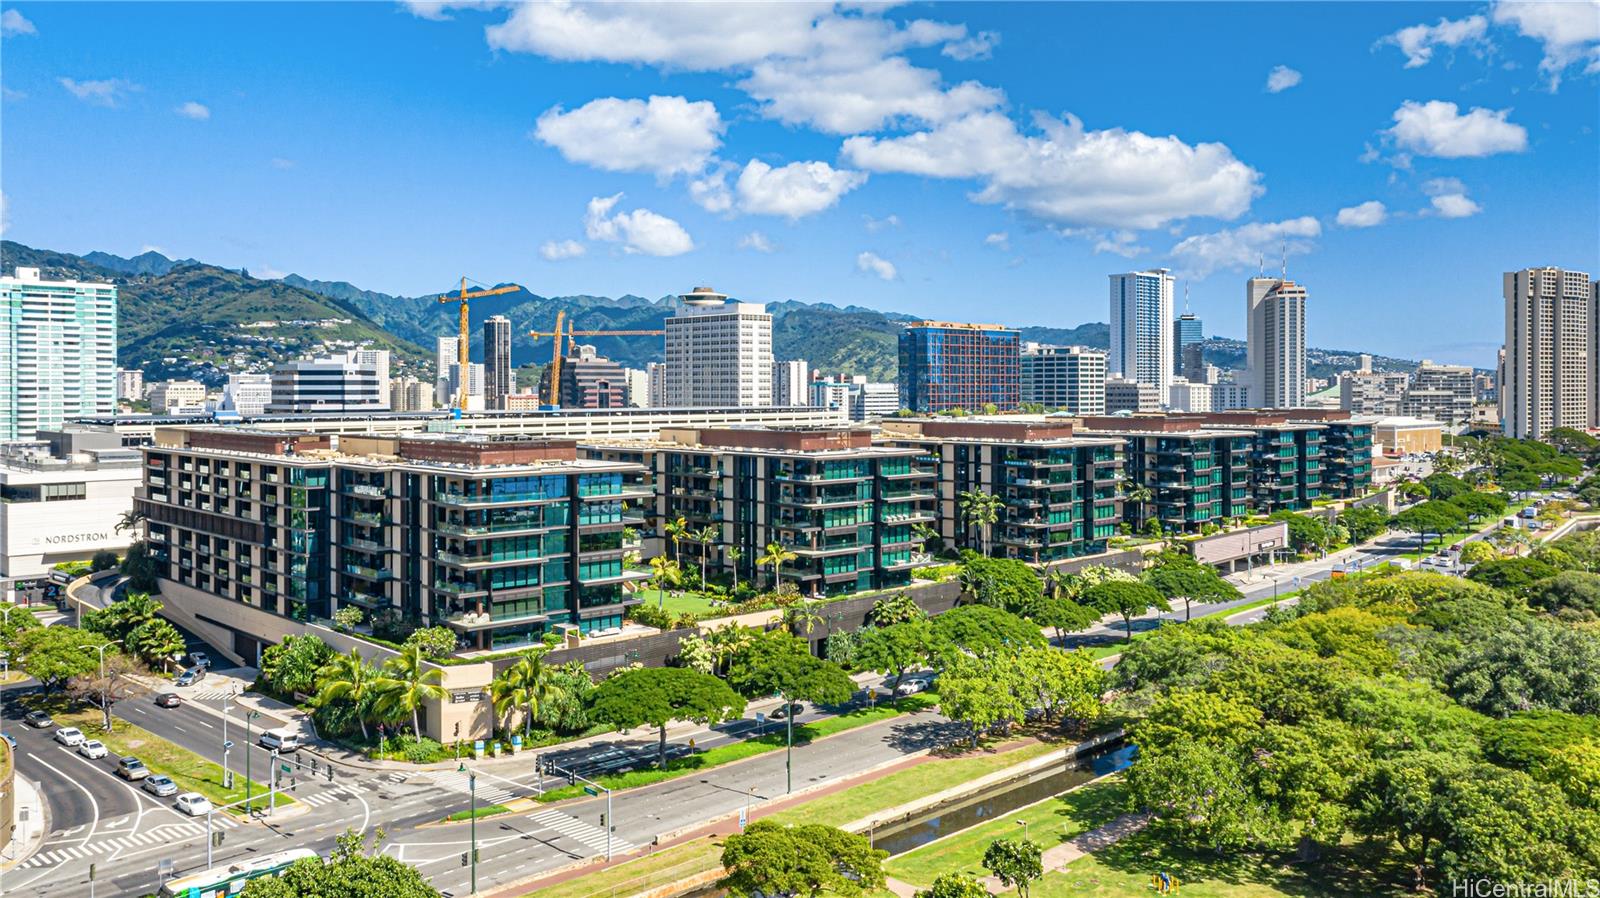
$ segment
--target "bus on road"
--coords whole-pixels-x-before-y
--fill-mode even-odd
[[[319,858],[317,853],[308,849],[292,849],[286,851],[243,859],[223,867],[215,867],[205,871],[171,879],[164,884],[160,892],[160,898],[227,898],[238,895],[249,881],[257,878],[280,875],[296,862],[306,859]]]

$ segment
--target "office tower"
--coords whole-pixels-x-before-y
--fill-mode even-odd
[[[1174,348],[1172,307],[1174,279],[1167,268],[1110,275],[1110,348],[1107,376],[1148,384],[1156,388],[1159,403],[1165,404],[1174,368]]]
[[[1471,419],[1476,389],[1473,369],[1468,366],[1439,365],[1425,359],[1419,366],[1404,394],[1400,406],[1400,415],[1436,420],[1448,426],[1465,424]]]
[[[271,398],[271,375],[266,373],[229,374],[224,390],[222,407],[243,416],[254,416],[264,414]]]
[[[1340,378],[1340,408],[1358,415],[1373,416],[1391,416],[1399,414],[1401,405],[1410,382],[1410,375],[1404,372],[1370,372],[1345,372]]]
[[[894,416],[901,409],[897,384],[882,382],[861,382],[851,397],[850,416],[854,422],[875,421]]]
[[[1503,430],[1508,437],[1539,439],[1555,427],[1583,428],[1593,426],[1596,401],[1593,388],[1596,317],[1594,289],[1586,273],[1545,266],[1504,273],[1503,294],[1505,305],[1505,364],[1500,399]]]
[[[1214,366],[1208,366],[1204,363],[1204,342],[1193,342],[1184,346],[1179,359],[1180,375],[1191,382],[1199,383],[1204,382],[1209,383],[1215,380],[1208,380],[1206,370],[1210,367],[1215,370]]]
[[[17,267],[13,276],[0,277],[0,440],[32,440],[40,430],[58,430],[68,418],[115,414],[117,394],[116,362],[117,287],[113,284],[43,280],[37,267]]]
[[[1170,402],[1170,409],[1175,412],[1201,413],[1213,411],[1214,384],[1191,382],[1185,379],[1178,379],[1173,382],[1169,390]]]
[[[1156,386],[1149,383],[1118,377],[1109,377],[1105,383],[1105,414],[1112,415],[1123,413],[1150,413],[1160,411],[1162,402]]]
[[[366,348],[351,350],[347,355],[348,360],[357,365],[372,368],[375,372],[381,396],[386,398],[388,394],[390,381],[391,351],[387,350]]]
[[[152,413],[160,415],[183,414],[197,414],[203,412],[206,398],[206,389],[204,385],[195,380],[173,380],[158,382],[152,385],[149,392],[149,403]]]
[[[1591,318],[1589,328],[1591,337],[1590,350],[1591,369],[1590,374],[1590,382],[1592,395],[1590,415],[1591,427],[1600,427],[1600,281],[1596,281],[1592,286],[1591,292],[1590,313]]]
[[[1198,351],[1204,339],[1202,322],[1192,313],[1186,311],[1173,322],[1173,337],[1174,347],[1173,356],[1176,374],[1182,375],[1184,371],[1186,352],[1191,345]]]
[[[271,399],[266,411],[271,414],[300,413],[341,413],[383,411],[388,409],[389,396],[387,387],[380,386],[378,370],[375,366],[355,361],[352,353],[325,358],[296,360],[277,366],[272,373]]]
[[[1305,303],[1308,295],[1304,287],[1286,279],[1257,276],[1247,280],[1247,341],[1248,383],[1251,403],[1259,408],[1296,408],[1304,404],[1305,362]]]
[[[483,336],[485,379],[485,407],[491,409],[505,409],[505,396],[516,391],[511,359],[511,322],[506,316],[496,315],[488,318],[483,322]]]
[[[624,403],[631,407],[648,407],[650,398],[650,380],[648,371],[639,369],[623,368],[624,386]]]
[[[728,297],[707,287],[698,287],[681,297],[682,307],[664,322],[667,375],[666,403],[676,407],[763,407],[772,405],[772,318],[759,303],[728,302]]]
[[[1000,411],[1015,410],[1021,401],[1020,331],[998,325],[922,321],[907,325],[898,338],[898,384],[902,406],[916,412],[936,412],[954,409],[980,411],[990,404]]]
[[[666,364],[658,362],[650,362],[645,366],[648,379],[647,408],[668,408],[667,394],[668,378]]]
[[[1101,351],[1080,346],[1042,346],[1031,344],[1021,353],[1022,401],[1043,405],[1046,410],[1063,410],[1074,415],[1104,415],[1107,354]]]
[[[117,394],[116,398],[120,401],[137,401],[145,398],[145,387],[143,370],[137,369],[127,369],[117,368],[116,372],[117,382]]]
[[[563,357],[557,393],[557,403],[561,408],[574,409],[619,408],[624,407],[625,378],[622,367],[616,362],[599,356],[594,346],[581,345],[577,347],[577,353]],[[539,395],[546,397],[550,395],[551,368],[547,366],[542,373],[539,388]]]
[[[435,389],[442,405],[449,407],[455,403],[459,385],[454,379],[454,371],[459,362],[459,336],[437,337],[436,345]]]
[[[780,407],[797,407],[810,405],[810,387],[811,375],[809,363],[805,360],[792,360],[774,363],[773,372],[773,405]]]
[[[1228,381],[1212,383],[1213,388],[1211,400],[1213,411],[1221,411],[1243,409],[1248,408],[1250,404],[1249,387],[1245,384]]]
[[[1358,356],[1359,365],[1358,372],[1363,373],[1368,373],[1372,372],[1373,356],[1370,354],[1363,353]]]

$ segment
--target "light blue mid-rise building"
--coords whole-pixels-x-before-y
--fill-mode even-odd
[[[59,430],[66,420],[115,414],[117,393],[117,287],[110,283],[43,280],[39,268],[19,266],[13,275],[0,277],[0,441],[34,440],[40,430]]]

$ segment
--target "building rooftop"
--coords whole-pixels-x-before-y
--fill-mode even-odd
[[[654,439],[605,437],[583,441],[584,446],[599,448],[628,448],[644,450],[678,450],[735,451],[748,450],[810,458],[912,455],[916,450],[872,444],[872,431],[864,428],[770,428],[752,427],[748,428],[666,428]]]
[[[441,473],[459,473],[477,471],[547,473],[566,470],[598,471],[623,470],[628,466],[577,457],[575,441],[496,435],[462,434],[344,434],[340,435],[281,431],[252,431],[169,428],[158,431],[149,451],[192,450],[213,454],[265,460],[368,465],[386,469],[398,467]]]
[[[1008,415],[1004,416],[972,416],[960,418],[886,418],[881,424],[883,437],[906,439],[946,439],[970,441],[1014,443],[1023,442],[1062,445],[1084,445],[1107,442],[1103,439],[1087,438],[1076,433],[1074,418],[1035,415]]]

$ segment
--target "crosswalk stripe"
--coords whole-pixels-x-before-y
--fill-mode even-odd
[[[572,839],[597,852],[605,850],[607,834],[604,829],[584,822],[558,811],[546,811],[535,815],[529,815],[529,819],[542,826],[554,830],[561,835]],[[612,834],[610,843],[614,851],[632,849],[633,844]]]

